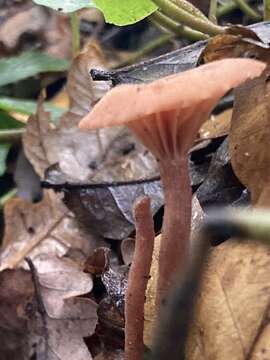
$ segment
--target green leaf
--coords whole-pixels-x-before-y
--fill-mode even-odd
[[[74,12],[83,8],[85,8],[93,6],[93,5],[92,1],[88,0],[33,0],[36,4],[46,6],[52,8],[52,9],[64,12]]]
[[[4,174],[6,170],[6,161],[9,150],[11,145],[9,144],[0,144],[0,176],[4,175]]]
[[[2,86],[22,80],[36,75],[40,73],[49,72],[58,72],[65,71],[69,67],[69,63],[67,60],[55,58],[43,53],[35,51],[28,52],[23,52],[20,56],[5,58],[0,59],[0,86]]]
[[[7,97],[0,97],[0,109],[9,112],[13,111],[16,112],[28,115],[31,115],[36,113],[37,105],[36,101],[15,99]],[[45,111],[50,112],[52,121],[57,121],[60,117],[66,110],[45,102],[44,107]]]
[[[8,114],[2,111],[0,111],[0,133],[2,129],[3,130],[20,128],[24,126],[23,124],[12,117]],[[6,161],[9,150],[11,146],[10,144],[0,144],[0,176],[1,176],[5,173],[6,169]]]
[[[16,129],[24,127],[24,125],[23,123],[18,121],[11,116],[5,112],[4,111],[0,111],[0,130]]]
[[[96,7],[100,9],[104,14],[106,22],[121,26],[135,23],[141,20],[157,10],[157,6],[150,0],[94,0]]]

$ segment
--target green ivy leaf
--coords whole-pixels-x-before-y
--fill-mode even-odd
[[[16,99],[7,97],[0,97],[0,110],[3,110],[7,112],[17,112],[22,114],[31,115],[35,114],[36,112],[37,106],[37,102],[36,101],[20,99]],[[54,105],[47,102],[46,103],[45,101],[44,106],[45,111],[50,112],[51,117],[53,121],[57,122],[57,121],[60,117],[66,110],[58,107]]]
[[[157,10],[157,6],[150,0],[94,0],[94,3],[104,14],[106,22],[121,26],[135,23],[141,20]]]
[[[63,59],[55,58],[43,53],[35,51],[23,52],[20,56],[0,59],[0,86],[2,86],[22,80],[40,73],[47,72],[58,72],[65,71],[69,66],[69,62]]]
[[[81,9],[89,7],[93,7],[93,4],[91,0],[33,0],[36,4],[46,6],[52,8],[52,9],[64,12],[74,12]]]

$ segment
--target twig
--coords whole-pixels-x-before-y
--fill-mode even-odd
[[[209,18],[213,23],[217,24],[217,0],[210,0],[209,14]]]
[[[246,14],[250,19],[254,19],[252,20],[257,21],[261,19],[261,18],[260,14],[256,11],[250,6],[249,5],[246,1],[247,0],[234,0],[235,2],[245,15]]]
[[[174,4],[193,15],[194,16],[195,16],[202,19],[203,20],[208,22],[209,20],[200,10],[191,3],[189,1],[183,0],[171,0]]]
[[[270,1],[268,0],[264,0],[264,19],[265,21],[270,20]]]
[[[160,318],[160,320],[155,330],[155,335],[153,345],[153,350],[151,360],[185,360],[185,344],[189,328],[193,315],[193,311],[194,305],[201,280],[204,266],[208,252],[209,246],[208,236],[204,233],[200,233],[198,239],[196,239],[196,248],[194,249],[192,258],[186,270],[183,274],[178,274],[178,281],[173,282],[178,286],[174,289],[172,289],[168,296],[167,304],[163,309]]]
[[[24,134],[25,130],[24,128],[19,128],[21,129],[15,129],[1,130],[0,133],[0,143],[15,143],[20,141],[23,134]]]
[[[80,25],[78,16],[76,12],[72,12],[70,16],[71,25],[72,35],[72,51],[74,57],[80,49]]]
[[[209,21],[206,21],[193,15],[179,7],[173,3],[169,0],[152,0],[159,8],[162,12],[173,20],[182,24],[190,27],[195,30],[202,32],[206,34],[213,35],[221,34],[224,32],[224,28],[214,24]]]
[[[136,233],[135,252],[129,274],[127,291],[125,301],[125,320],[126,324],[125,333],[125,360],[139,360],[143,359],[144,346],[143,339],[144,317],[144,310],[145,294],[150,271],[155,236],[152,215],[151,216],[150,202],[149,198],[145,197],[139,200],[135,206],[134,215],[136,227]]]
[[[48,341],[49,337],[47,323],[47,315],[46,308],[45,308],[41,294],[40,286],[38,277],[36,269],[32,261],[29,257],[26,257],[25,260],[29,266],[32,278],[32,280],[34,287],[34,292],[37,305],[37,310],[41,317],[42,323],[43,324],[44,338],[45,347],[43,357],[44,360],[48,359]]]
[[[209,36],[205,34],[198,31],[193,30],[190,28],[186,26],[184,26],[174,21],[159,11],[155,11],[151,16],[149,16],[150,21],[152,21],[156,26],[161,27],[189,40],[193,41],[204,40],[208,38],[209,38]]]
[[[175,37],[175,35],[171,33],[166,33],[148,43],[142,48],[131,55],[128,59],[117,64],[117,68],[118,68],[130,65],[138,61],[145,56],[151,52],[155,49],[160,47],[165,44],[171,40]]]

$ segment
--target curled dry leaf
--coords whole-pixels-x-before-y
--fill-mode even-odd
[[[270,284],[269,280],[270,262],[270,256],[269,249],[257,243],[249,242],[228,241],[213,250],[211,254],[203,280],[201,293],[197,305],[188,343],[186,356],[188,360],[203,359],[226,359],[243,360],[268,359],[270,353],[269,330],[269,322],[268,318],[270,299]]]
[[[269,142],[270,136],[269,113],[269,98],[270,90],[268,78],[269,70],[266,70],[265,73],[258,78],[247,82],[237,89],[235,93],[235,104],[232,119],[231,131],[229,136],[230,144],[231,162],[235,173],[239,179],[250,191],[253,204],[258,203],[261,205],[269,206],[269,195],[268,197],[270,175],[269,171],[270,163]]]
[[[67,91],[70,101],[70,110],[61,117],[61,126],[69,128],[77,125],[82,117],[86,115],[91,109],[94,104],[108,91],[110,87],[108,83],[103,81],[99,82],[94,82],[90,75],[90,70],[94,67],[100,69],[106,69],[107,65],[106,61],[101,49],[98,44],[98,43],[92,40],[86,44],[83,50],[77,55],[73,61],[68,74],[67,85]]]
[[[6,231],[4,236],[0,260],[1,269],[9,268],[13,268],[19,265],[26,256],[30,256],[34,259],[38,255],[43,253],[48,254],[62,256],[71,248],[80,250],[86,255],[96,247],[98,239],[89,233],[79,228],[74,218],[65,207],[57,195],[50,191],[46,191],[43,199],[40,203],[32,204],[25,200],[21,199],[13,199],[8,202],[4,210],[5,216]]]
[[[243,57],[254,58],[259,59],[266,62],[269,57],[269,46],[261,40],[255,32],[250,29],[244,27],[238,26],[234,26],[227,29],[227,33],[220,35],[215,36],[208,41],[207,45],[201,54],[199,62],[203,62],[205,63],[226,58],[236,58]]]
[[[121,254],[123,261],[125,265],[130,265],[132,261],[133,256],[135,247],[135,240],[131,238],[125,238],[121,243]]]

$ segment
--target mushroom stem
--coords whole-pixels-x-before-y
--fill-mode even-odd
[[[165,210],[162,231],[162,237],[159,256],[159,274],[157,288],[157,296],[156,303],[157,307],[164,305],[168,289],[172,287],[173,278],[176,273],[182,270],[186,262],[189,249],[189,243],[191,220],[191,206],[192,194],[188,169],[188,159],[184,157],[176,160],[161,161],[160,166],[160,172],[164,190],[165,202]]]
[[[139,360],[143,359],[144,347],[143,339],[144,319],[144,309],[145,295],[151,266],[155,235],[154,230],[154,226],[151,212],[150,199],[145,197],[136,202],[134,213],[136,232],[135,252],[129,274],[128,281],[128,286],[125,301],[125,360]]]

